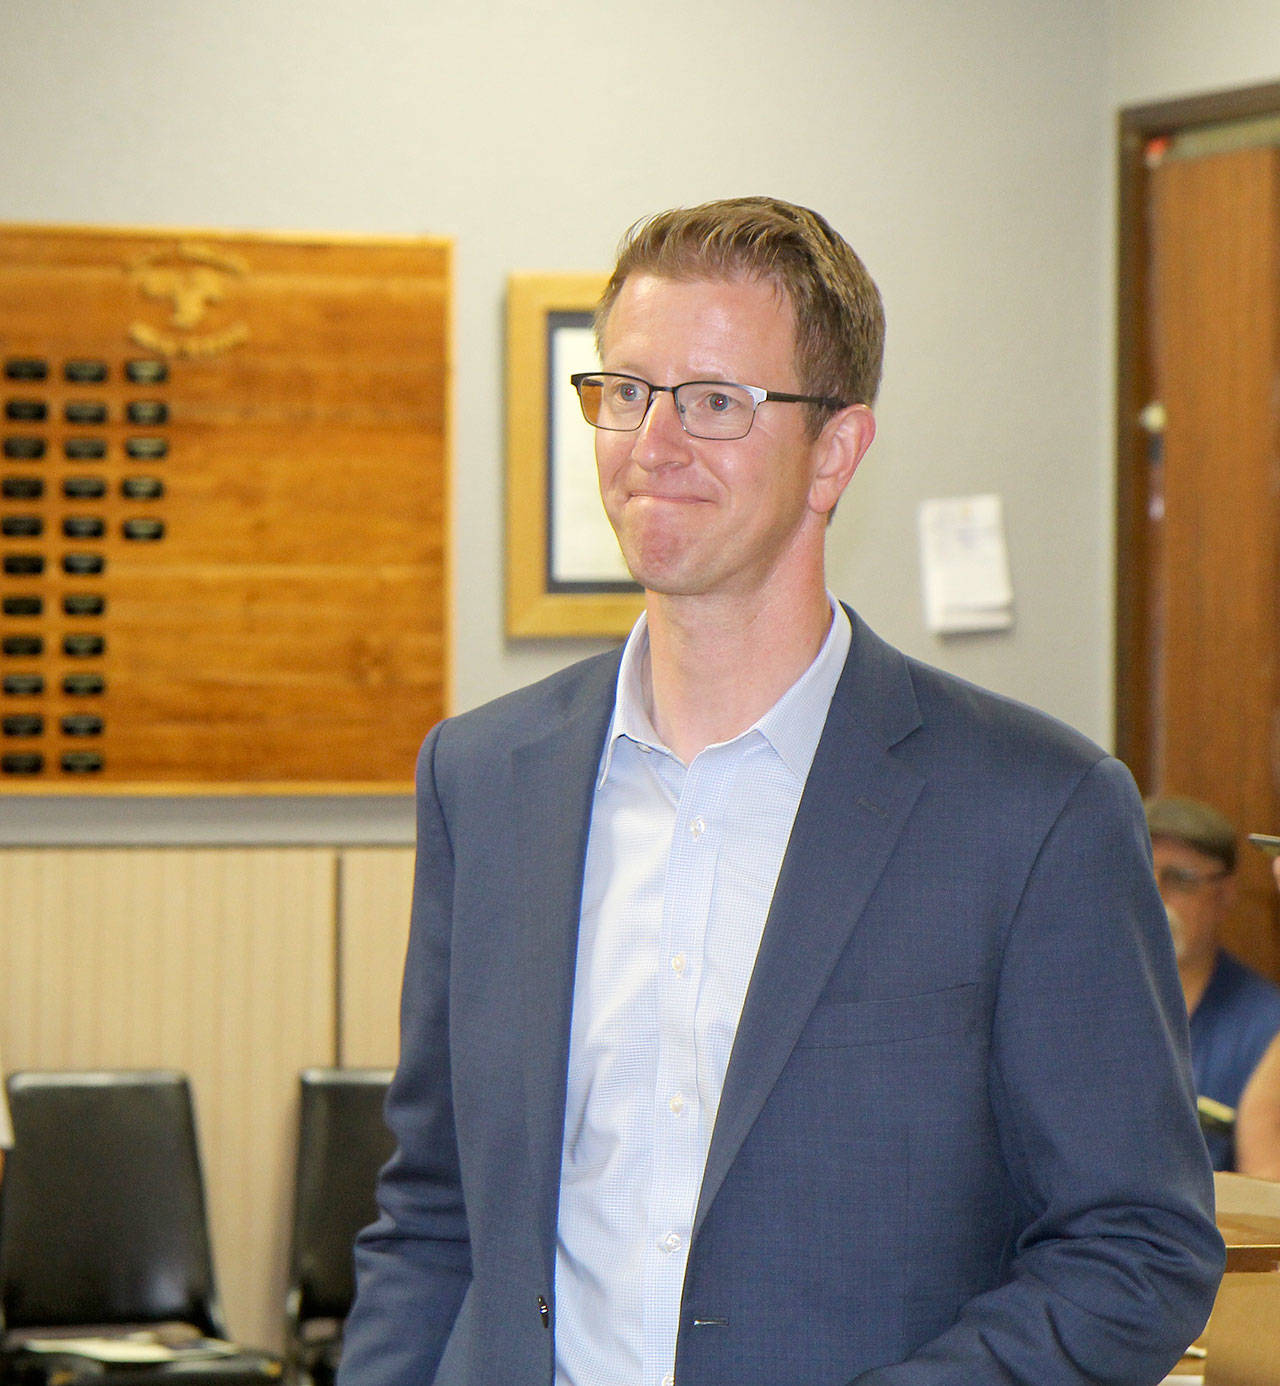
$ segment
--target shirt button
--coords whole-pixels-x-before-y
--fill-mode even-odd
[[[673,1374],[668,1374],[662,1378],[661,1386],[674,1386],[675,1379]]]
[[[678,1116],[682,1113],[685,1107],[685,1100],[681,1093],[676,1093],[669,1100],[669,1108],[672,1113]]]
[[[706,823],[702,817],[696,817],[689,823],[689,831],[694,840],[699,839],[704,833],[706,829]]]
[[[669,1253],[673,1253],[680,1249],[681,1243],[681,1237],[672,1231],[658,1241],[658,1246],[660,1250]]]
[[[687,963],[686,956],[682,953],[674,955],[671,959],[671,968],[676,975],[683,975],[686,969]]]

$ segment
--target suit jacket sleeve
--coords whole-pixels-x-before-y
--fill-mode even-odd
[[[856,1386],[991,1386],[1016,1382],[1044,1386],[1158,1382],[1206,1321],[1222,1267],[1223,1247],[1213,1223],[1211,1174],[1195,1120],[1186,1053],[1185,1014],[1171,961],[1167,928],[1152,885],[1145,831],[1132,781],[1120,763],[1104,758],[1086,775],[1047,836],[1019,903],[1005,947],[993,1025],[991,1096],[1005,1163],[1031,1218],[1024,1223],[1004,1281],[968,1302],[950,1327],[900,1363],[859,1374]]]
[[[471,1278],[468,1227],[462,1192],[451,1098],[448,984],[452,929],[453,855],[435,786],[433,766],[440,728],[425,741],[418,763],[418,849],[411,928],[401,1007],[401,1059],[387,1099],[387,1121],[397,1139],[397,1150],[378,1182],[379,1219],[361,1234],[356,1245],[357,1297],[345,1327],[340,1372],[341,1386],[422,1386],[432,1380]]]

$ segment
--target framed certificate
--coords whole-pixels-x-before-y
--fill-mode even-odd
[[[643,606],[641,590],[630,578],[599,497],[594,459],[593,430],[583,420],[569,374],[599,366],[592,327],[593,308],[607,280],[604,274],[518,274],[509,279],[507,306],[507,634],[519,637],[625,636]]]

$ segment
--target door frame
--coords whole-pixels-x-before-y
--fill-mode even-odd
[[[1150,241],[1146,215],[1148,184],[1146,149],[1150,139],[1179,133],[1194,127],[1280,114],[1280,82],[1120,109],[1118,117],[1118,186],[1115,542],[1114,671],[1114,742],[1117,756],[1127,764],[1144,793],[1153,790],[1151,756],[1154,692],[1147,654],[1153,621],[1148,578],[1150,567],[1147,476],[1149,439],[1139,418],[1154,394],[1154,372],[1148,346],[1151,305],[1149,274]]]

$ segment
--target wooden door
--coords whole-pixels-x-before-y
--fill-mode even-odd
[[[1192,157],[1169,154],[1151,159],[1147,201],[1151,254],[1149,340],[1157,409],[1148,412],[1146,565],[1139,579],[1148,585],[1145,655],[1149,712],[1142,758],[1149,792],[1189,794],[1217,805],[1243,832],[1280,830],[1280,391],[1280,149],[1268,145]],[[1271,976],[1280,977],[1277,893],[1262,855],[1243,847],[1240,904],[1224,942]]]

